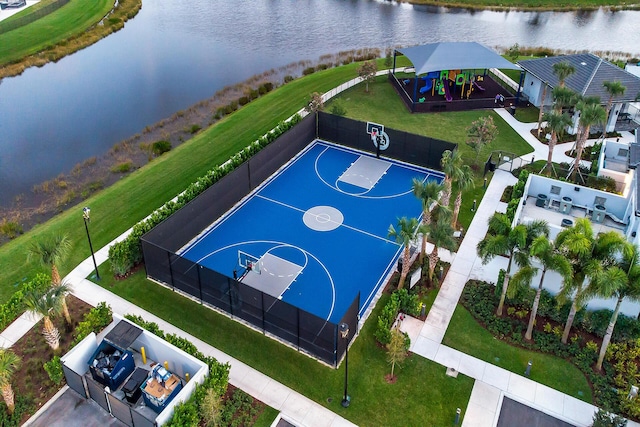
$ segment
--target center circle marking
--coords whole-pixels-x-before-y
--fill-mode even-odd
[[[309,228],[316,231],[330,231],[339,227],[343,224],[344,218],[343,214],[336,208],[329,206],[315,206],[306,211],[303,216],[303,223]]]

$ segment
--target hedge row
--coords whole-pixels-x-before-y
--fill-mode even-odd
[[[27,309],[24,304],[24,296],[32,291],[42,291],[47,289],[52,284],[50,276],[46,274],[40,273],[35,278],[28,282],[19,290],[12,295],[8,302],[0,306],[0,331],[4,330],[10,324]]]
[[[378,317],[376,330],[374,333],[375,338],[380,344],[385,345],[389,344],[391,340],[391,328],[400,312],[415,316],[419,314],[421,306],[418,295],[414,294],[410,294],[407,290],[403,288],[392,293],[391,297]]]
[[[147,218],[134,226],[132,232],[126,238],[110,247],[109,252],[109,258],[113,272],[117,276],[124,276],[130,272],[132,268],[142,262],[143,256],[140,238],[160,223],[210,187],[220,179],[248,160],[252,156],[298,123],[302,118],[296,114],[291,120],[281,122],[271,131],[232,156],[227,162],[212,169],[193,183],[175,199],[167,202]]]
[[[164,425],[168,427],[199,426],[201,422],[200,406],[208,390],[213,389],[218,396],[223,396],[227,390],[230,365],[219,363],[215,358],[207,356],[200,352],[195,345],[185,338],[172,334],[165,334],[156,323],[145,321],[142,317],[133,315],[125,315],[126,318],[184,351],[204,362],[209,366],[209,374],[202,384],[199,384],[188,400],[176,406],[172,418]]]
[[[503,340],[524,348],[552,354],[572,362],[586,375],[594,389],[594,398],[597,405],[610,411],[636,417],[640,412],[640,406],[637,414],[630,410],[630,403],[624,403],[628,390],[618,389],[620,381],[615,381],[620,375],[624,365],[613,359],[613,353],[620,344],[612,344],[607,354],[607,362],[602,373],[596,373],[592,367],[595,363],[599,347],[598,343],[591,341],[584,343],[578,334],[574,334],[566,345],[561,342],[562,327],[552,327],[550,321],[561,323],[566,320],[569,306],[559,306],[555,298],[545,291],[540,302],[537,322],[544,325],[543,331],[533,329],[533,341],[524,340],[524,333],[528,316],[521,319],[494,316],[499,300],[495,286],[489,282],[469,281],[465,287],[460,300],[463,305],[489,332]],[[574,328],[598,335],[603,334],[605,318],[607,324],[609,319],[605,310],[588,313],[581,309],[576,317]],[[511,299],[507,299],[507,305],[518,310],[528,310],[535,291],[532,289],[521,292]],[[622,315],[620,319],[629,327],[629,331],[617,327],[615,331],[620,331],[615,339],[625,341],[634,330],[637,335],[639,329],[636,320]],[[638,406],[640,402],[636,401],[634,406]],[[640,379],[640,374],[635,378]],[[633,361],[638,362],[639,358]]]

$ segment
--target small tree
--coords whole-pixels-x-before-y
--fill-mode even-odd
[[[7,406],[9,413],[13,414],[15,407],[15,398],[11,383],[11,378],[21,364],[21,359],[10,350],[8,349],[0,349],[0,391]]]
[[[389,68],[392,66],[393,62],[393,53],[391,48],[387,48],[386,50],[385,57],[384,65],[388,68]]]
[[[312,113],[316,116],[316,138],[318,135],[318,112],[323,110],[324,106],[323,95],[318,92],[314,92],[310,95],[310,99],[305,108],[306,111]]]
[[[376,76],[377,70],[377,64],[375,60],[366,61],[356,69],[358,74],[363,80],[366,84],[365,89],[366,92],[369,92],[369,83],[374,81]]]
[[[468,135],[467,145],[468,145],[475,151],[476,155],[474,162],[476,166],[480,153],[485,146],[489,144],[494,140],[498,133],[497,127],[496,127],[492,116],[485,116],[471,123],[471,126],[467,129]]]
[[[393,380],[394,378],[394,369],[396,364],[401,364],[405,359],[407,355],[407,342],[405,334],[396,327],[391,332],[391,338],[390,342],[386,345],[387,351],[387,360],[391,365],[391,370],[390,379]]]
[[[59,345],[60,335],[59,331],[50,319],[62,313],[62,302],[65,295],[69,290],[68,286],[63,283],[61,285],[50,288],[43,292],[34,291],[24,296],[24,302],[26,307],[33,312],[43,316],[43,320],[44,324],[42,332],[46,342],[52,349],[56,353],[59,349]]]

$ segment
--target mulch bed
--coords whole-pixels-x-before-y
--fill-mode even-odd
[[[57,393],[64,384],[56,385],[52,382],[43,367],[44,363],[49,361],[54,357],[54,353],[45,341],[41,333],[43,322],[42,320],[13,345],[11,349],[22,359],[21,367],[12,377],[12,384],[16,395],[26,396],[32,403],[32,410],[24,414],[21,422],[24,422]],[[53,318],[53,322],[60,332],[60,348],[59,355],[63,355],[70,349],[70,345],[73,339],[73,330],[89,311],[93,307],[71,295],[67,295],[67,303],[74,327],[68,330],[63,317]]]

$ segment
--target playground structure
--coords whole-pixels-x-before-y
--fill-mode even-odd
[[[519,104],[523,73],[516,64],[511,63],[496,53],[477,43],[437,43],[398,50],[394,51],[394,65],[388,78],[411,112],[457,111],[501,107],[514,107]],[[516,89],[499,78],[500,73],[499,69],[516,69],[521,71],[520,83]],[[415,66],[396,68],[396,59],[398,55],[406,55]]]

